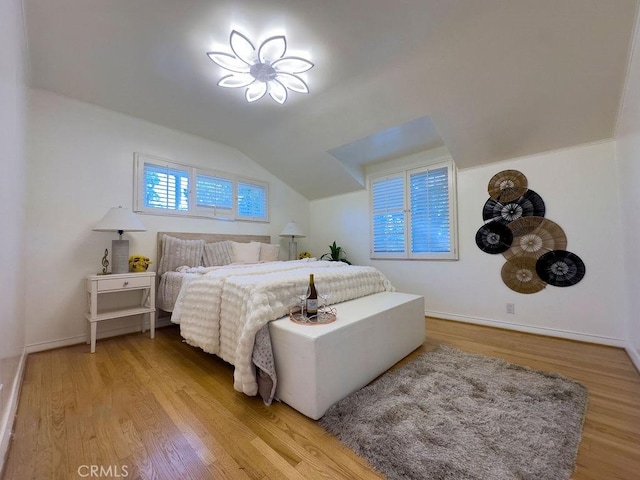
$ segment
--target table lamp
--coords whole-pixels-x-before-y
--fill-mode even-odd
[[[305,235],[294,221],[288,223],[280,234],[281,237],[290,237],[289,248],[289,260],[297,260],[297,244],[295,240],[296,237],[305,237]]]
[[[112,274],[128,273],[129,269],[128,261],[129,259],[129,241],[121,239],[124,231],[146,231],[146,229],[136,214],[129,209],[120,206],[111,208],[98,223],[94,226],[93,231],[117,231],[120,239],[112,241]]]

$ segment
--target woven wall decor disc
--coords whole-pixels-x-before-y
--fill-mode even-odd
[[[507,261],[503,266],[501,272],[502,280],[510,289],[519,293],[528,294],[536,293],[545,288],[546,284],[536,273],[536,259],[531,257],[516,257]]]
[[[507,224],[516,220],[522,217],[533,216],[544,217],[546,210],[544,202],[540,196],[532,190],[528,190],[525,194],[513,201],[503,203],[491,198],[487,200],[483,208],[483,219],[486,221],[495,221],[503,224]]]
[[[495,222],[490,222],[480,227],[476,234],[476,244],[483,252],[491,254],[497,254],[505,252],[511,246],[513,239],[513,235],[510,229],[505,225]]]
[[[545,254],[538,259],[536,263],[536,271],[539,277],[551,285],[561,287],[565,287],[574,285],[582,280],[586,272],[586,268],[582,260],[576,255],[565,250],[555,250]]]
[[[530,216],[528,217],[524,217],[510,223],[508,227],[514,236],[521,236],[529,233],[533,231],[540,226],[545,219],[544,217],[534,216]]]
[[[527,190],[519,201],[525,211],[529,212],[530,210],[532,216],[544,217],[546,212],[546,207],[544,202],[541,196],[534,191],[530,189]]]
[[[516,170],[505,170],[498,173],[491,178],[488,185],[488,192],[490,197],[495,200],[501,202],[508,202],[515,200],[524,195],[528,188],[528,181],[524,174]]]
[[[504,257],[508,260],[515,257],[527,256],[537,259],[549,252],[555,250],[562,250],[566,248],[567,244],[567,238],[565,233],[559,225],[552,221],[541,217],[531,216],[529,217],[523,217],[508,224],[507,227],[513,234],[513,240],[509,249],[503,252]]]

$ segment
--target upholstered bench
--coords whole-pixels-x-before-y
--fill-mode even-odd
[[[367,384],[418,347],[423,344],[425,335],[424,300],[422,296],[393,292],[382,292],[332,306],[337,310],[337,321],[322,325],[302,325],[294,323],[287,317],[271,322],[269,326],[277,375],[276,397],[312,419],[320,419],[331,405]]]

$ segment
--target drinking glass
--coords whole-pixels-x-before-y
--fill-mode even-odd
[[[304,322],[306,318],[304,314],[305,312],[305,307],[306,301],[308,297],[310,294],[308,287],[304,292],[297,295],[296,296],[300,303],[300,307],[301,321],[303,321]]]
[[[319,295],[322,301],[322,310],[325,314],[326,313],[328,309],[328,301],[331,296],[331,293],[326,292],[324,293],[319,293]]]

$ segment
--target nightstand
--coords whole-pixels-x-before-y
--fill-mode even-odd
[[[86,342],[91,344],[91,353],[95,353],[97,323],[103,320],[138,315],[148,314],[150,322],[150,336],[153,340],[155,333],[155,272],[145,272],[141,273],[134,273],[99,275],[87,275],[86,280],[86,286],[88,309],[86,316],[90,326],[90,330]],[[127,292],[127,291],[141,290],[141,300],[139,305],[98,311],[98,298],[100,294]],[[144,317],[143,315],[141,330],[145,332]]]

